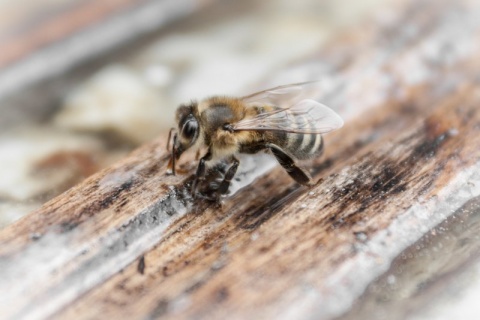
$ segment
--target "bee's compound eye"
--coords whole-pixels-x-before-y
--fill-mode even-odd
[[[196,137],[198,129],[198,121],[197,123],[196,119],[193,118],[188,120],[187,120],[183,126],[182,129],[181,133],[183,137],[189,140],[193,140]]]

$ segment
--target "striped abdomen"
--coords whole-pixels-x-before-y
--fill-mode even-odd
[[[284,150],[296,158],[301,160],[316,157],[322,153],[323,149],[323,140],[321,134],[302,134],[282,132],[272,132],[268,134],[270,142],[276,144]]]
[[[265,139],[275,144],[296,158],[302,160],[319,156],[323,150],[323,140],[321,134],[311,133],[294,133],[283,131],[271,131],[265,134]],[[296,115],[295,117],[290,117],[284,121],[288,122],[288,127],[294,130],[311,131],[315,131],[314,124],[308,122],[306,118],[300,115]]]

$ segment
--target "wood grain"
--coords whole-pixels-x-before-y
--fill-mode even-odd
[[[0,232],[0,296],[0,316],[14,318],[160,318],[319,318],[326,319],[341,315],[371,281],[384,272],[399,253],[469,200],[480,195],[477,179],[480,165],[480,98],[478,46],[461,47],[467,43],[478,43],[480,24],[478,7],[468,2],[409,1],[398,4],[390,28],[375,20],[347,33],[304,61],[305,65],[318,60],[331,66],[335,84],[329,92],[318,93],[327,104],[335,106],[347,120],[345,128],[326,136],[326,154],[309,165],[319,182],[310,189],[298,185],[278,166],[229,198],[220,207],[201,199],[193,200],[188,194],[193,175],[170,176],[165,174],[168,155],[165,149],[165,136],[146,144],[115,165],[97,174],[46,204],[43,208]],[[422,61],[426,70],[420,74],[404,69]],[[184,161],[184,169],[192,173],[195,165],[192,155]],[[438,55],[427,56],[428,46],[439,47]],[[398,26],[407,24],[417,31],[410,35]],[[442,51],[448,44],[460,50]],[[462,19],[448,19],[453,12]]]

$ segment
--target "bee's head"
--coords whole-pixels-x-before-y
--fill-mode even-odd
[[[177,151],[176,157],[179,158],[182,153],[193,145],[194,145],[197,140],[199,136],[200,130],[198,121],[194,113],[195,104],[193,103],[188,105],[182,105],[177,109],[176,114],[176,119],[178,126],[178,138],[176,142],[176,146]]]

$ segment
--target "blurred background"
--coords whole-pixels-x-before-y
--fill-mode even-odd
[[[325,88],[331,88],[343,65],[349,65],[348,78],[335,83],[350,83],[344,95],[350,102],[335,100],[335,94],[327,102],[347,120],[361,109],[355,106],[376,105],[388,94],[395,97],[405,94],[397,83],[409,83],[413,87],[426,77],[436,75],[415,58],[417,53],[431,65],[448,66],[448,58],[461,56],[475,41],[461,38],[463,25],[446,20],[457,19],[455,12],[440,22],[432,42],[411,45],[415,54],[397,52],[397,64],[383,68],[385,63],[400,41],[415,41],[415,34],[429,33],[429,25],[423,25],[424,18],[436,12],[422,9],[422,3],[404,15],[414,14],[420,30],[412,28],[395,15],[395,6],[409,1],[393,0],[267,0],[263,1],[203,0],[0,0],[0,229],[10,224],[97,171],[116,161],[141,144],[154,139],[165,139],[168,129],[174,125],[174,111],[180,103],[214,94],[241,95],[277,85],[309,80],[321,80]],[[374,283],[360,307],[353,308],[344,319],[357,319],[357,311],[367,316],[383,304],[386,309],[370,319],[390,319],[392,309],[401,316],[416,302],[433,300],[433,308],[420,315],[413,314],[409,319],[476,319],[476,300],[480,292],[480,270],[478,261],[467,271],[450,272],[449,276],[456,279],[430,296],[420,287],[430,280],[425,269],[431,262],[451,259],[453,250],[447,244],[478,240],[478,215],[472,215],[465,226],[450,230],[434,229],[441,237],[419,242],[409,256],[393,264],[394,269]],[[358,25],[367,30],[371,19],[385,30],[376,42],[389,50],[367,54],[370,44],[367,40],[362,48],[362,32],[352,32]],[[389,39],[389,28],[402,28],[399,39]],[[345,39],[337,43],[341,50],[329,52],[328,44],[334,39]],[[360,51],[346,54],[349,41],[355,41]],[[462,45],[455,48],[442,45],[456,37]],[[390,68],[396,79],[385,78],[379,70]],[[323,51],[331,59],[326,63],[317,57]],[[441,290],[448,292],[443,300],[437,299]],[[479,14],[470,16],[478,21]],[[450,303],[446,313],[445,301]],[[461,2],[474,4],[475,0]]]
[[[354,2],[343,0],[300,0],[237,1],[197,0],[176,1],[166,0],[120,0],[116,1],[62,0],[16,1],[2,0],[0,6],[0,190],[0,227],[11,223],[103,167],[118,159],[141,143],[159,136],[173,125],[174,111],[179,103],[215,94],[244,94],[275,85],[315,79],[319,72],[319,66],[300,67],[296,61],[319,49],[344,29],[356,24],[387,0],[373,0]]]

